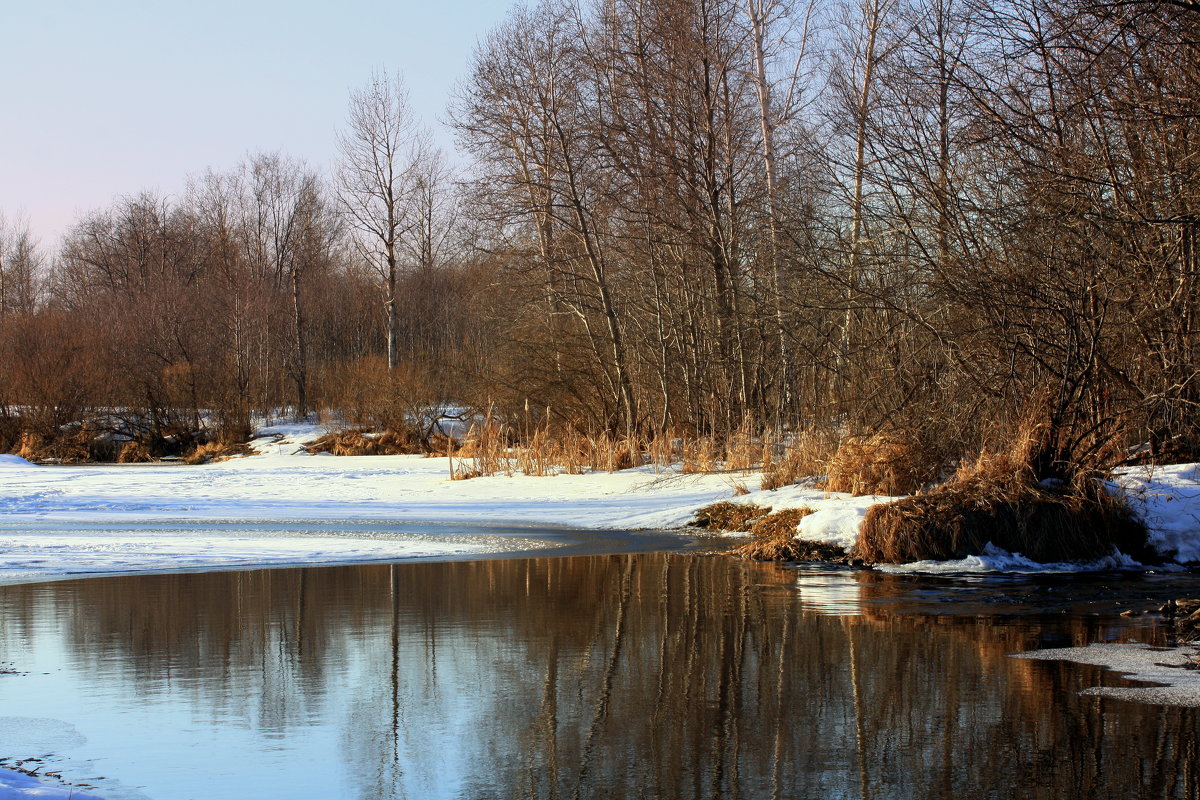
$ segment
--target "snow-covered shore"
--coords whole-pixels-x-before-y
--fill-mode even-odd
[[[331,531],[335,524],[430,522],[482,525],[565,526],[588,529],[669,529],[685,527],[699,507],[724,499],[780,509],[807,506],[817,511],[801,520],[798,537],[850,547],[868,507],[894,498],[873,496],[855,497],[798,486],[758,492],[759,474],[685,474],[646,467],[618,472],[548,477],[498,476],[451,482],[449,459],[414,456],[339,457],[307,454],[301,445],[321,432],[311,426],[268,427],[255,445],[259,455],[200,466],[164,465],[35,466],[13,456],[0,456],[0,581],[31,580],[73,574],[280,564],[306,564],[473,554],[529,547],[515,538],[476,540],[357,535],[352,531]],[[1186,465],[1124,472],[1119,481],[1150,525],[1152,542],[1166,556],[1183,561],[1200,560],[1200,465]],[[1080,565],[1038,565],[1001,550],[960,562],[899,567],[921,571],[1076,570]],[[314,530],[254,532],[255,525],[281,522]],[[1094,569],[1137,566],[1117,558],[1089,566]],[[236,535],[223,535],[217,523],[242,523]]]

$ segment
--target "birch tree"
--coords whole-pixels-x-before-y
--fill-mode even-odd
[[[387,360],[389,370],[395,370],[399,363],[399,324],[397,295],[402,239],[413,224],[407,205],[421,178],[420,165],[429,149],[426,136],[415,121],[402,79],[399,75],[375,74],[367,86],[351,93],[347,126],[339,138],[340,159],[336,171],[338,197],[343,213],[362,238],[361,247],[382,277],[387,335]]]

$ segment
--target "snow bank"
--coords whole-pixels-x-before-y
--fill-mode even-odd
[[[829,493],[804,485],[734,495],[761,482],[760,474],[704,475],[640,468],[617,472],[547,477],[497,476],[450,482],[450,460],[417,456],[316,457],[308,454],[303,446],[327,431],[319,425],[281,424],[261,429],[253,444],[258,455],[198,466],[171,465],[35,466],[14,456],[0,456],[0,580],[6,567],[37,574],[58,560],[74,558],[71,569],[85,569],[91,556],[113,568],[148,563],[137,554],[141,548],[152,562],[177,563],[187,568],[212,568],[223,564],[314,563],[325,557],[342,561],[436,555],[427,541],[416,552],[390,545],[348,546],[314,540],[262,544],[201,536],[168,538],[160,548],[140,537],[94,541],[48,537],[15,540],[23,526],[84,524],[112,527],[125,523],[177,525],[220,521],[433,522],[617,529],[668,529],[685,527],[701,506],[724,500],[782,509],[805,507],[815,510],[798,525],[799,538],[851,548],[868,508],[897,498]],[[1152,543],[1163,554],[1182,561],[1200,561],[1200,466],[1185,466],[1123,471],[1113,489],[1124,492],[1150,525]],[[994,548],[980,556],[953,562],[921,562],[888,570],[938,572],[1050,571],[1137,568],[1136,564],[1120,555],[1088,565],[1041,565]]]
[[[1105,558],[1089,562],[1070,562],[1042,563],[1033,561],[1018,553],[1011,553],[988,542],[982,554],[959,560],[910,562],[906,564],[876,566],[879,571],[896,574],[915,573],[938,574],[981,573],[995,572],[1010,573],[1064,573],[1127,570],[1144,570],[1146,566],[1119,552]]]
[[[1183,562],[1200,561],[1200,464],[1130,468],[1118,472],[1115,486],[1123,492],[1135,510],[1148,525],[1150,543],[1161,555]]]
[[[1105,667],[1136,681],[1158,685],[1141,687],[1090,687],[1081,693],[1162,705],[1198,707],[1200,703],[1200,670],[1196,669],[1196,662],[1200,655],[1200,649],[1194,646],[1162,648],[1141,644],[1093,644],[1086,647],[1054,649],[1014,654],[1014,658],[1041,660],[1060,660]]]
[[[829,498],[809,505],[816,509],[814,513],[806,516],[799,523],[797,537],[806,540],[836,544],[848,550],[856,543],[859,529],[868,509],[877,504],[894,500],[896,498],[870,495],[857,497],[842,495],[830,495]]]

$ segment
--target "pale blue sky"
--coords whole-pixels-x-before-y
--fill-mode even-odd
[[[366,83],[373,68],[402,71],[416,112],[436,127],[453,83],[463,76],[476,41],[503,18],[512,0],[346,0],[338,3],[313,0],[197,0],[185,3],[169,0],[0,0],[0,214],[23,213],[48,246],[82,213],[108,204],[115,196],[149,188],[172,194],[182,190],[186,176],[210,167],[228,170],[247,152],[281,150],[323,169],[335,155],[335,131],[343,122],[348,91]],[[452,139],[443,129],[439,138],[448,148]]]

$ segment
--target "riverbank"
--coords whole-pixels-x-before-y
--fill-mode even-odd
[[[16,557],[27,568],[51,570],[68,551],[83,573],[145,570],[182,562],[192,568],[220,568],[227,565],[324,563],[492,553],[513,549],[501,542],[419,542],[411,538],[345,535],[334,530],[338,524],[362,528],[412,522],[621,530],[683,529],[700,508],[720,500],[774,508],[812,508],[797,526],[798,538],[849,548],[869,507],[895,498],[874,495],[855,497],[796,484],[762,492],[760,472],[690,473],[647,466],[612,472],[532,477],[518,474],[451,480],[451,461],[444,457],[310,455],[303,446],[324,432],[311,425],[282,425],[263,429],[252,445],[258,454],[211,464],[36,466],[12,456],[0,456],[0,536],[37,527],[37,536],[0,540],[0,571]],[[1124,492],[1150,529],[1150,542],[1166,559],[1179,562],[1200,561],[1200,469],[1195,464],[1125,471],[1113,490]],[[1137,568],[1138,564],[1119,554],[1090,564],[1040,564],[994,548],[982,555],[951,562],[921,562],[887,569],[930,572],[1053,571]],[[182,529],[216,523],[287,524],[312,523],[308,536],[248,535],[252,541],[183,533],[162,542],[121,526]],[[72,526],[104,526],[104,535],[86,540],[55,534]]]

